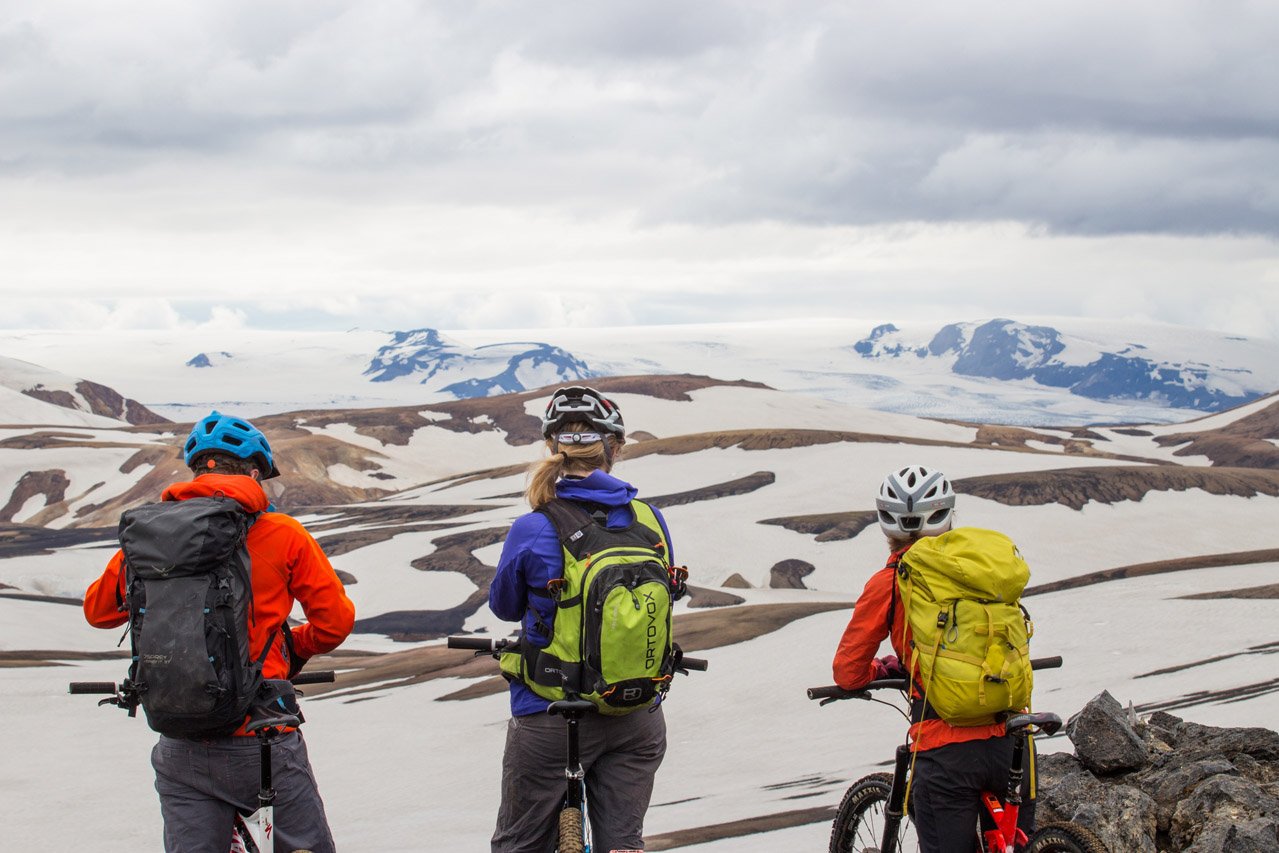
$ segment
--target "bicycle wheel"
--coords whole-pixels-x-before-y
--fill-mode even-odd
[[[1024,853],[1108,853],[1108,849],[1100,839],[1090,830],[1079,824],[1068,822],[1045,823],[1033,833],[1024,849]]]
[[[559,837],[557,853],[584,853],[584,840],[581,810],[573,807],[565,807],[559,814]]]
[[[891,774],[879,773],[862,778],[848,789],[837,811],[830,839],[830,853],[879,853],[887,817],[885,812],[893,778]],[[903,816],[896,832],[897,850],[901,853],[918,853],[920,848],[913,824],[908,816]]]

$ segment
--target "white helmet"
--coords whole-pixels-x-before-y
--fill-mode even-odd
[[[952,522],[955,494],[950,484],[941,472],[929,470],[921,466],[909,466],[891,474],[883,481],[876,502],[879,524],[887,535],[897,538],[909,537],[914,534],[930,535],[948,530]]]

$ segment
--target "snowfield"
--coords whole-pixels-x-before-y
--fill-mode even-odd
[[[689,565],[693,585],[744,599],[730,608],[677,607],[681,617],[732,620],[738,609],[783,604],[812,606],[812,612],[745,641],[715,643],[694,653],[711,661],[709,671],[678,679],[665,706],[670,743],[645,827],[650,836],[837,803],[849,781],[882,768],[905,731],[902,719],[883,706],[851,701],[819,708],[804,688],[830,683],[830,660],[860,587],[887,555],[875,524],[845,539],[799,532],[770,520],[866,512],[885,472],[921,462],[960,480],[1006,475],[1026,485],[1065,469],[1088,477],[1123,467],[1133,480],[1180,465],[1222,475],[1219,491],[1147,489],[1139,498],[1069,505],[960,494],[958,522],[1006,531],[1032,566],[1032,585],[1067,581],[1066,589],[1028,596],[1035,656],[1063,655],[1065,667],[1036,675],[1035,707],[1068,716],[1104,689],[1125,704],[1175,703],[1173,713],[1211,725],[1265,725],[1279,717],[1279,690],[1239,691],[1268,680],[1276,632],[1274,596],[1187,598],[1275,585],[1279,566],[1275,495],[1232,493],[1228,473],[1154,443],[1164,432],[1216,430],[1279,405],[1272,399],[1173,428],[1098,429],[1085,454],[1042,439],[1073,437],[1059,425],[1023,446],[978,444],[978,428],[846,405],[806,393],[712,385],[677,401],[631,392],[616,395],[631,429],[676,442],[660,453],[638,441],[616,471],[648,497],[686,495],[665,509],[677,561]],[[144,722],[65,691],[70,680],[119,680],[124,659],[85,659],[85,653],[113,653],[121,631],[96,631],[85,624],[77,600],[113,552],[112,530],[83,531],[67,516],[41,531],[19,524],[0,525],[0,710],[6,721],[0,742],[9,772],[0,775],[12,849],[158,850],[160,821],[148,755],[154,737]],[[493,827],[508,706],[504,692],[465,700],[441,698],[484,679],[443,676],[408,685],[389,680],[364,689],[313,690],[304,730],[339,847],[357,851],[484,850]],[[332,563],[357,581],[348,589],[362,619],[402,610],[441,611],[461,604],[477,591],[476,582],[435,559],[439,537],[504,528],[523,511],[524,473],[471,474],[540,458],[538,445],[508,443],[496,416],[487,430],[465,434],[434,425],[418,428],[406,445],[385,444],[344,422],[298,429],[377,455],[390,480],[330,467],[336,481],[397,490],[385,497],[344,506],[308,506],[298,517],[327,536],[386,528],[388,536],[336,554]],[[120,469],[135,452],[174,441],[166,430],[87,430],[80,437],[100,446],[22,446],[38,429],[18,423],[0,434],[0,468],[0,502],[27,471],[65,470],[77,503],[125,493],[153,468]],[[828,822],[679,847],[699,853],[825,849]],[[1213,567],[1163,571],[1069,587],[1105,569],[1243,552],[1263,553]],[[753,449],[708,446],[705,437],[739,430],[775,439],[814,429],[842,434],[842,439]],[[365,632],[350,637],[343,650],[376,655],[442,646],[442,638],[405,643]],[[812,564],[802,589],[770,587],[771,569],[785,559]],[[481,607],[465,618],[465,630],[504,637],[512,629]],[[450,506],[477,510],[412,530],[410,510]],[[502,544],[490,542],[470,552],[482,564],[495,565]],[[325,663],[355,674],[367,661],[336,656]],[[31,517],[34,503],[22,501],[13,520]],[[1042,741],[1041,750],[1069,749],[1068,740]],[[751,588],[724,588],[734,574]],[[748,487],[723,487],[761,473]],[[1271,469],[1252,469],[1264,487]]]

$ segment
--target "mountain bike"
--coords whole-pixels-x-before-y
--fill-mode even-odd
[[[296,702],[292,685],[334,682],[335,673],[330,670],[299,673],[289,680],[264,680],[260,697],[251,708],[245,730],[258,739],[260,764],[260,784],[257,809],[247,814],[237,811],[228,853],[271,853],[274,849],[274,802],[276,794],[273,786],[271,744],[286,729],[299,727],[304,720]],[[112,704],[128,710],[136,709],[136,691],[127,679],[118,685],[113,682],[71,682],[68,689],[70,694],[111,694],[98,702],[99,706]]]
[[[557,853],[592,853],[591,834],[585,780],[587,776],[580,763],[579,728],[581,719],[596,709],[596,704],[566,690],[566,699],[551,702],[546,713],[563,717],[566,724],[566,789],[558,820],[558,840]],[[488,654],[496,658],[516,642],[508,639],[450,636],[447,640],[447,648],[474,650],[477,656]],[[691,670],[706,671],[708,661],[676,654],[675,671],[687,674]],[[614,851],[614,853],[633,853],[633,851]]]
[[[981,793],[986,829],[980,821],[974,829],[974,847],[985,853],[1108,853],[1104,844],[1087,827],[1069,822],[1046,823],[1029,836],[1017,826],[1022,801],[1023,763],[1029,737],[1040,732],[1051,736],[1062,727],[1062,719],[1054,713],[1014,714],[1004,721],[1008,736],[1013,738],[1013,755],[1009,769],[1007,790],[1002,799],[994,792],[986,791]],[[912,762],[912,749],[907,743],[897,746],[893,773],[873,773],[853,783],[847,790],[835,816],[829,846],[829,853],[916,853],[920,849],[913,822],[913,804],[904,804]],[[876,680],[857,690],[849,691],[834,685],[808,689],[808,698],[821,701],[822,706],[842,699],[862,699],[886,704],[911,719],[897,704],[874,698],[871,694],[875,690],[897,689],[909,703],[910,679],[902,677]],[[1032,669],[1061,667],[1061,657],[1032,660]]]

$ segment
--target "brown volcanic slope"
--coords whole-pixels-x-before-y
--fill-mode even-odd
[[[308,410],[261,418],[254,423],[266,432],[274,447],[275,433],[296,430],[298,420],[314,426],[342,423],[353,424],[358,434],[375,438],[385,444],[406,445],[417,429],[430,425],[459,432],[470,433],[497,430],[505,431],[507,443],[517,446],[540,442],[540,420],[526,411],[528,401],[545,399],[557,385],[525,392],[413,406],[347,410]],[[705,376],[680,374],[676,375],[604,377],[588,380],[591,386],[607,394],[640,394],[666,400],[691,401],[689,393],[704,388],[721,386],[763,388],[769,387],[755,382],[720,380]],[[423,410],[449,415],[448,419],[428,420],[420,415]]]
[[[1155,439],[1158,444],[1166,447],[1182,445],[1174,454],[1180,456],[1207,456],[1214,466],[1279,469],[1279,448],[1271,440],[1279,440],[1279,395],[1270,395],[1277,400],[1259,411],[1236,420],[1218,429],[1201,432],[1187,432],[1172,434]]]
[[[1138,466],[1092,467],[982,476],[955,480],[953,485],[960,496],[972,495],[1015,506],[1033,506],[1057,503],[1080,510],[1089,501],[1111,504],[1123,501],[1140,501],[1147,493],[1201,489],[1211,494],[1251,497],[1261,494],[1279,497],[1279,471],[1225,468],[1200,468],[1175,466]],[[797,532],[816,536],[818,541],[851,539],[876,520],[874,509],[839,512],[763,519],[758,523],[778,525]]]
[[[85,405],[69,392],[61,390],[49,390],[40,385],[22,390],[23,394],[50,404],[69,409],[88,412],[136,425],[154,425],[171,423],[167,419],[153,412],[134,400],[125,398],[112,388],[86,380],[80,380],[75,387]]]

